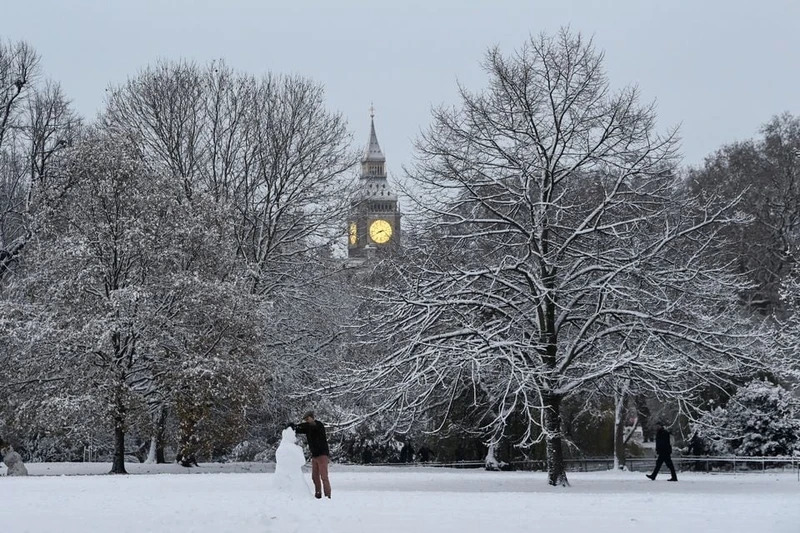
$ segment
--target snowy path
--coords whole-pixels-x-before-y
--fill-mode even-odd
[[[240,473],[201,475],[57,476],[0,479],[0,528],[12,532],[209,532],[402,532],[406,533],[522,531],[688,533],[800,533],[800,483],[793,474],[712,475],[683,473],[680,483],[651,482],[638,473],[571,473],[571,489],[547,487],[543,473],[500,473],[422,468],[381,469],[332,465],[333,501],[280,494],[273,486],[274,473]],[[50,465],[52,473],[69,467]],[[33,465],[33,473],[40,473],[44,465]],[[148,468],[172,469],[171,464]],[[240,470],[248,465],[227,465]]]

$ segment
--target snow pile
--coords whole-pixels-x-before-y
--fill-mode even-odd
[[[282,438],[275,454],[276,464],[274,478],[274,487],[281,495],[311,498],[311,492],[305,481],[301,468],[306,462],[302,449],[296,442],[296,434],[292,428],[288,427],[282,431]]]

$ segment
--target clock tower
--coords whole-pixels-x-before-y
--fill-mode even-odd
[[[371,255],[382,256],[389,255],[399,249],[401,233],[400,222],[401,214],[398,208],[397,196],[391,189],[387,179],[385,157],[378,142],[374,124],[374,112],[371,108],[371,124],[369,141],[361,159],[361,171],[356,194],[352,202],[348,222],[348,257],[352,259],[362,258],[367,260]]]

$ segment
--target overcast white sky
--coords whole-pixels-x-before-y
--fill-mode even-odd
[[[370,101],[376,107],[376,128],[391,173],[399,174],[412,157],[412,139],[428,124],[431,105],[456,102],[456,80],[474,89],[486,80],[479,64],[487,47],[497,44],[509,51],[519,47],[531,34],[554,31],[564,25],[594,37],[597,46],[606,52],[606,67],[613,85],[638,84],[645,99],[657,101],[661,130],[679,123],[685,164],[696,164],[721,144],[752,137],[772,115],[785,111],[800,115],[800,1],[796,0],[527,0],[394,0],[214,0],[201,1],[177,0],[46,0],[7,1],[0,8],[0,37],[27,40],[41,53],[46,74],[60,83],[81,113],[91,118],[102,106],[106,86],[120,83],[157,58],[188,58],[202,62],[221,57],[235,68],[255,73],[299,73],[325,84],[329,107],[344,113],[359,145],[367,143]]]

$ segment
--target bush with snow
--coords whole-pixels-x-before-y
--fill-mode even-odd
[[[730,399],[725,407],[719,407],[703,416],[698,423],[698,428],[709,443],[710,452],[716,454],[731,454],[747,456],[771,456],[790,455],[800,450],[800,412],[797,401],[790,392],[780,386],[764,380],[754,380],[737,391]]]

